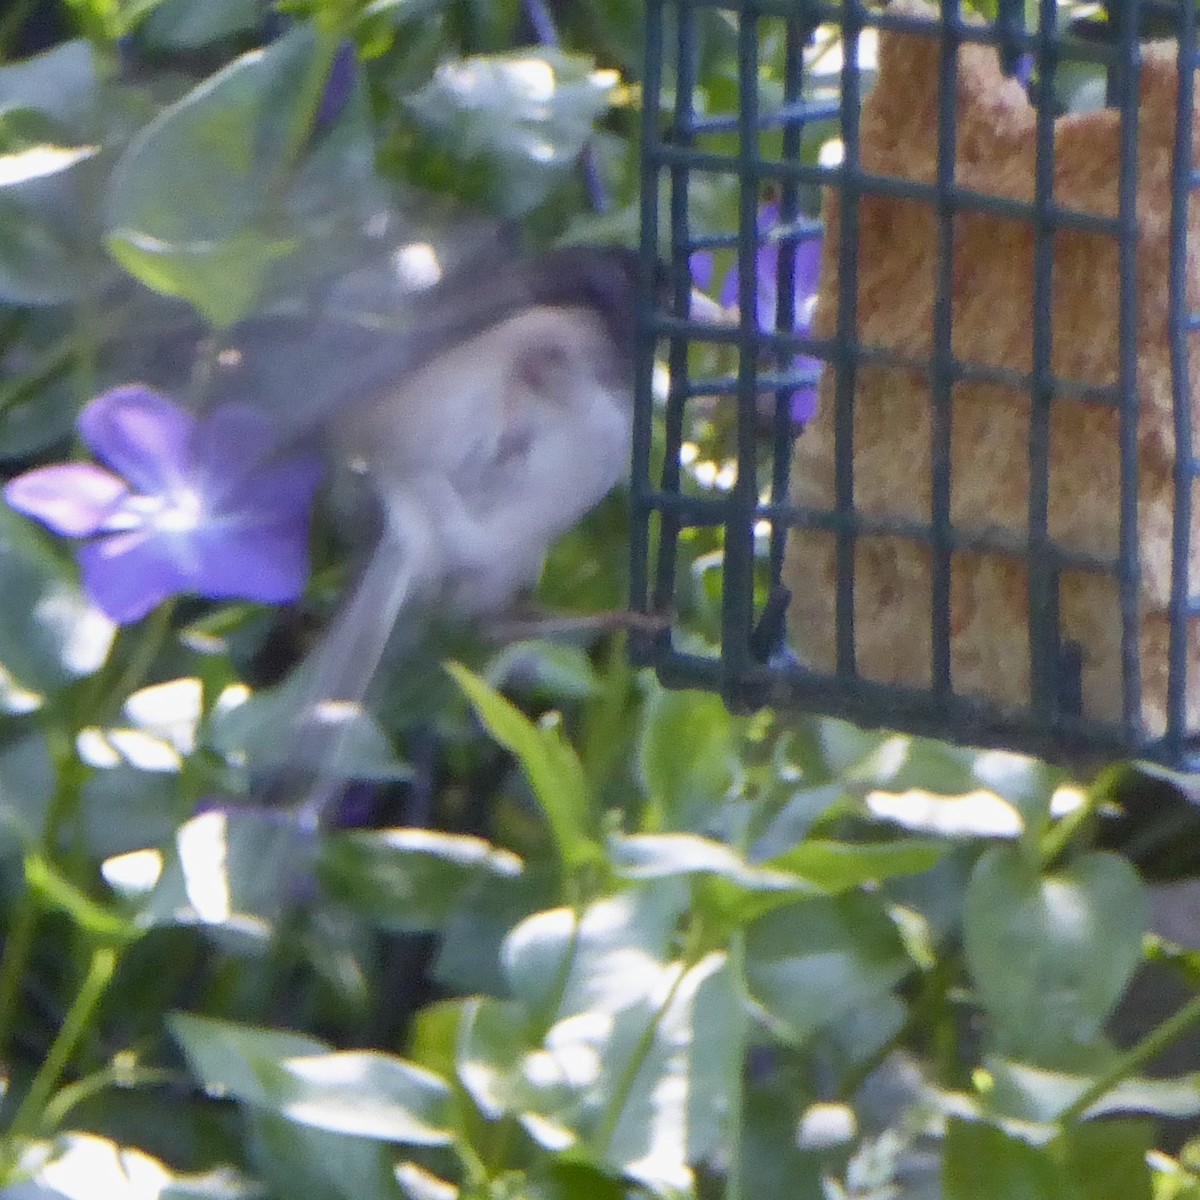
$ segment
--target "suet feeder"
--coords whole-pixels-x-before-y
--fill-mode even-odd
[[[634,653],[669,685],[717,688],[734,709],[799,708],[908,732],[1057,756],[1131,754],[1182,769],[1200,769],[1200,535],[1193,425],[1200,412],[1200,376],[1191,352],[1200,321],[1200,206],[1195,100],[1197,9],[1190,3],[1155,6],[1156,40],[1150,40],[1142,4],[1125,3],[1089,25],[1047,0],[1027,29],[1025,5],[1002,1],[990,19],[956,2],[704,4],[696,0],[647,0],[642,254],[667,261],[671,296],[644,309],[634,470],[633,606],[666,622],[637,636]],[[684,582],[683,535],[698,526],[722,529],[721,641],[712,655],[698,650],[670,626]],[[694,488],[680,462],[693,405],[713,397],[734,407],[734,482],[723,492]],[[736,109],[716,112],[698,83],[698,60],[712,20],[737,32]],[[727,321],[699,320],[692,302],[700,256],[717,253],[736,265],[736,302]],[[697,181],[724,178],[737,191],[736,218],[727,229],[707,227],[690,205]],[[822,240],[815,313],[801,321],[792,284],[799,260]],[[766,243],[778,247],[773,313],[755,300]],[[814,45],[840,47],[835,74],[814,74]],[[815,410],[797,422],[796,394],[817,379]],[[655,352],[664,353],[669,382],[655,398]],[[758,217],[767,195],[779,210],[769,231]],[[704,364],[736,362],[724,375]]]

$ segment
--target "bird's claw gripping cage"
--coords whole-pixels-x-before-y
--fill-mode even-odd
[[[1200,531],[1192,427],[1200,383],[1188,346],[1200,323],[1200,204],[1195,104],[1196,10],[1190,2],[1154,8],[1161,42],[1143,41],[1145,9],[1135,1],[1111,7],[1096,39],[1054,0],[1041,0],[1028,29],[1021,2],[985,12],[945,0],[935,9],[914,0],[883,6],[803,0],[647,0],[642,244],[645,261],[666,261],[670,296],[644,309],[634,460],[633,608],[671,618],[687,579],[685,532],[707,527],[721,530],[720,639],[710,654],[667,628],[635,637],[635,656],[670,685],[717,688],[734,708],[798,707],[906,731],[1050,754],[1131,753],[1185,769],[1200,769]],[[694,405],[731,405],[732,469],[725,490],[699,488],[681,464]],[[702,259],[715,254],[733,265],[728,320],[698,319],[693,301]],[[706,38],[715,24],[736,43],[737,78],[724,109],[701,73]],[[797,312],[796,271],[826,225],[814,321]],[[733,199],[725,226],[693,208],[697,180],[725,180]],[[819,399],[799,433],[795,398],[816,376]],[[775,275],[769,313],[759,302],[764,247],[770,245]],[[817,76],[813,47],[823,40],[841,55],[834,73]],[[878,77],[870,78],[862,53],[878,38]],[[656,347],[668,368],[665,389],[655,382]],[[841,153],[817,155],[818,144],[835,138]]]

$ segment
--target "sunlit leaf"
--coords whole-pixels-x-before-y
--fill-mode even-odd
[[[308,24],[301,24],[266,48],[242,56],[158,115],[127,147],[110,177],[106,206],[109,249],[127,269],[153,289],[188,300],[217,326],[229,326],[255,306],[279,260],[330,239],[346,221],[352,225],[374,187],[371,148],[365,131],[361,97],[353,100],[321,141],[310,147],[304,104],[315,105],[332,53]]]
[[[978,861],[968,886],[964,916],[965,950],[980,1001],[994,1022],[994,1046],[1002,1054],[1046,1066],[1070,1066],[1075,1049],[1093,1041],[1121,995],[1140,958],[1147,908],[1144,890],[1129,862],[1110,854],[1092,853],[1046,875],[1039,875],[1016,846],[992,848]]]
[[[478,882],[496,889],[522,872],[522,862],[514,855],[479,838],[415,829],[391,829],[371,832],[357,831],[329,837],[323,844],[320,865],[321,878],[330,893],[380,927],[399,931],[438,929],[463,900],[466,889]]]
[[[106,660],[115,631],[114,625],[86,600],[75,583],[30,525],[7,509],[0,506],[0,660],[16,679],[38,693],[53,692],[72,680],[94,673]]]
[[[437,1076],[395,1057],[373,1051],[329,1052],[323,1044],[309,1038],[178,1013],[169,1020],[173,1032],[182,1045],[192,1069],[208,1089],[225,1092],[242,1101],[272,1110],[294,1122],[334,1133],[420,1145],[446,1144],[453,1136],[445,1124],[450,1110],[451,1089]]]
[[[300,1125],[266,1109],[247,1107],[242,1111],[248,1160],[255,1173],[269,1185],[271,1197],[302,1197],[306,1200],[407,1200],[395,1177],[396,1146],[387,1142],[330,1132],[317,1127]]]
[[[99,148],[90,137],[99,96],[98,70],[93,49],[85,40],[67,42],[24,61],[0,67],[0,299],[25,304],[53,304],[91,292],[113,271],[101,252],[95,201],[100,178],[95,160]]]
[[[645,704],[638,748],[639,772],[650,802],[650,828],[699,831],[726,797],[736,773],[740,722],[731,716],[720,697],[695,691],[673,691],[654,685]]]
[[[1052,1142],[1036,1147],[988,1123],[952,1120],[948,1127],[942,1180],[945,1200],[1065,1200],[1150,1200],[1150,1172],[1145,1160],[1151,1129],[1147,1123],[1120,1121],[1075,1125]]]
[[[946,843],[913,839],[890,842],[849,843],[818,839],[808,839],[790,850],[776,856],[763,865],[775,871],[789,872],[827,892],[839,892],[897,876],[923,873],[933,867],[950,847]]]
[[[488,998],[476,998],[467,1002],[462,1012],[455,1051],[455,1067],[461,1083],[485,1117],[494,1120],[508,1113],[519,1112],[522,1106],[521,1062],[528,1049],[525,1038],[526,1016],[519,1004]]]
[[[289,812],[215,807],[180,825],[155,886],[139,905],[138,922],[143,927],[180,924],[196,926],[221,939],[227,948],[255,952],[267,949],[275,921],[303,894],[312,862],[313,846]]]
[[[852,893],[837,898],[811,897],[773,911],[748,928],[746,946],[746,975],[752,997],[796,1040],[803,1040],[826,1024],[887,994],[912,967],[897,931],[876,903],[864,896]]]
[[[631,879],[651,879],[700,874],[717,876],[748,890],[804,892],[810,889],[785,868],[773,865],[756,866],[749,863],[732,848],[720,842],[685,833],[661,834],[614,835],[609,842],[610,861],[620,874]]]
[[[69,1132],[52,1144],[29,1146],[24,1157],[32,1178],[25,1182],[3,1188],[6,1200],[79,1200],[91,1196],[102,1196],[107,1200],[146,1200],[150,1197],[163,1200],[265,1200],[267,1190],[228,1165],[196,1174],[176,1174],[161,1161],[135,1146],[122,1145],[96,1134]]]
[[[579,760],[557,726],[535,725],[507,700],[462,666],[450,663],[447,667],[494,739],[518,758],[545,816],[564,862],[571,868],[598,857],[599,848],[587,832],[591,819],[586,783]]]
[[[493,1050],[475,1053],[477,1061],[494,1064],[488,1072],[476,1065],[476,1086],[487,1102],[516,1113],[530,1135],[547,1150],[575,1147],[577,1153],[657,1188],[690,1188],[690,1165],[719,1143],[736,1070],[745,1003],[724,954],[714,953],[691,965],[670,959],[671,942],[684,897],[676,881],[664,880],[588,906],[578,918],[569,910],[538,914],[515,929],[506,946],[506,959],[514,992],[528,1012],[549,1023],[542,1045],[522,1056],[518,1078],[506,1088],[515,1071],[509,1059]],[[492,1021],[492,1044],[499,1035]]]
[[[1087,1076],[1048,1070],[1013,1061],[989,1059],[987,1065],[993,1086],[987,1098],[990,1110],[1016,1119],[1049,1123],[1084,1094],[1094,1081]],[[1087,1109],[1087,1116],[1123,1113],[1144,1113],[1179,1119],[1200,1116],[1200,1071],[1171,1078],[1129,1078],[1121,1080]]]
[[[540,203],[571,166],[583,148],[597,117],[606,110],[617,79],[615,72],[595,70],[591,59],[544,48],[491,55],[483,55],[442,63],[431,81],[408,100],[415,116],[459,161],[484,163],[496,173],[496,205],[507,215],[519,215]]]

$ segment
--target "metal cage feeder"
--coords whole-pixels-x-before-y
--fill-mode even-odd
[[[642,245],[645,262],[666,262],[669,296],[643,304],[633,471],[632,608],[665,621],[634,636],[634,657],[671,686],[717,689],[734,710],[798,707],[868,725],[1045,755],[1130,754],[1184,770],[1200,769],[1200,515],[1194,497],[1193,415],[1200,410],[1200,377],[1188,352],[1200,324],[1200,182],[1195,105],[1196,11],[1191,3],[1154,7],[1163,41],[1142,40],[1148,13],[1137,1],[1112,7],[1098,37],[1044,0],[1030,29],[1019,1],[983,17],[952,0],[890,4],[647,0]],[[703,528],[721,530],[720,640],[713,654],[695,650],[672,623],[686,581],[684,533]],[[700,402],[730,406],[735,477],[725,492],[699,489],[680,463],[692,415]],[[714,27],[737,41],[736,105],[718,112],[701,86],[698,64]],[[725,320],[698,319],[693,302],[703,256],[730,261],[736,301]],[[725,181],[737,216],[724,229],[693,206],[697,181]],[[812,325],[797,310],[795,274],[820,243],[820,279]],[[764,252],[776,271],[769,313],[758,298]],[[841,45],[835,73],[817,71],[814,46]],[[796,394],[817,385],[815,410],[797,424]],[[654,356],[665,348],[668,386],[655,398]],[[1065,102],[1062,80],[1085,81],[1092,104],[1077,88]],[[817,156],[817,146],[836,139],[841,155]],[[877,38],[877,71],[863,56]]]

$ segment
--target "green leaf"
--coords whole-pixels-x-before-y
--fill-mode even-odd
[[[506,688],[524,693],[534,691],[548,695],[558,702],[565,700],[583,700],[595,694],[599,686],[596,672],[584,648],[539,640],[526,640],[506,647],[490,662],[485,679],[494,689]]]
[[[1150,1200],[1151,1178],[1145,1157],[1150,1145],[1151,1126],[1141,1122],[1114,1121],[1076,1125],[1053,1141],[1037,1147],[991,1125],[954,1119],[948,1124],[943,1165],[944,1200],[1101,1200]]]
[[[523,1036],[527,1022],[521,1006],[514,1002],[485,998],[474,998],[466,1002],[459,1025],[455,1059],[455,1067],[459,1080],[482,1114],[491,1121],[518,1109],[521,1092],[520,1069],[523,1058],[529,1049]]]
[[[297,886],[303,882],[311,863],[312,847],[290,814],[267,810],[233,808],[226,811],[215,809],[201,813],[179,827],[155,885],[139,904],[138,923],[144,928],[160,925],[195,925],[221,941],[230,951],[257,952],[267,949],[276,922],[296,896]]]
[[[39,734],[27,734],[0,744],[0,827],[23,847],[28,848],[40,844],[45,832],[49,806],[55,790],[55,775],[45,738]]]
[[[29,1181],[4,1187],[6,1200],[60,1200],[64,1197],[102,1196],[107,1200],[142,1200],[151,1194],[158,1200],[266,1200],[266,1189],[227,1165],[197,1174],[175,1174],[161,1161],[133,1145],[124,1145],[90,1133],[66,1132],[50,1143],[30,1147],[25,1159],[33,1168]]]
[[[800,1151],[796,1145],[797,1123],[797,1096],[782,1087],[768,1087],[754,1081],[749,1083],[744,1103],[744,1116],[740,1133],[743,1178],[742,1194],[749,1197],[785,1197],[789,1200],[827,1200],[828,1195],[821,1183],[821,1164],[817,1155]]]
[[[296,723],[304,721],[300,707],[310,700],[305,675],[298,671],[281,687],[256,693],[240,705],[215,712],[204,729],[207,745],[223,758],[243,761],[262,772],[279,767],[296,771],[320,770],[342,778],[385,782],[410,778],[411,768],[397,757],[391,742],[373,716],[360,704],[336,705],[322,715],[320,724],[310,737],[297,737]]]
[[[910,788],[902,792],[879,790],[868,793],[864,800],[871,816],[910,831],[963,840],[978,839],[1018,838],[1024,830],[1023,818],[1013,805],[990,791],[980,789],[955,795],[938,794],[923,788]]]
[[[1068,1200],[1070,1193],[1062,1190],[1064,1184],[1056,1165],[1042,1149],[1010,1136],[995,1126],[982,1123],[951,1120],[947,1129],[943,1162],[944,1200],[1034,1200]]]
[[[389,1144],[360,1137],[332,1133],[318,1128],[301,1126],[265,1109],[250,1108],[243,1110],[242,1117],[249,1160],[257,1175],[269,1184],[271,1198],[297,1197],[306,1200],[406,1200],[404,1192],[395,1179],[395,1147]]]
[[[989,1058],[986,1064],[994,1085],[987,1098],[988,1112],[1037,1123],[1051,1123],[1090,1087],[1095,1080],[1087,1076],[1043,1069],[1027,1064]],[[1200,1116],[1200,1071],[1171,1078],[1128,1078],[1119,1082],[1087,1109],[1087,1117],[1121,1113],[1144,1113],[1179,1119]]]
[[[86,39],[75,39],[60,44],[42,53],[21,61],[0,66],[0,113],[10,109],[31,108],[42,112],[64,127],[77,129],[94,110],[98,94],[98,73],[95,52]]]
[[[1028,837],[1038,839],[1051,821],[1051,802],[1056,790],[1070,779],[1067,773],[1038,759],[1008,752],[990,751],[978,755],[972,766],[973,774],[983,785],[1018,809],[1022,815]]]
[[[626,878],[637,880],[666,878],[696,874],[712,875],[729,881],[747,890],[806,892],[813,890],[786,870],[749,864],[737,851],[723,843],[686,833],[659,834],[613,835],[608,842],[610,860],[617,872]]]
[[[639,773],[650,803],[647,824],[649,829],[695,831],[704,827],[720,804],[725,800],[734,781],[742,722],[730,715],[720,696],[692,691],[671,691],[653,684],[645,706],[638,748]]]
[[[516,1072],[500,1040],[502,1013],[492,1010],[476,1039],[474,1088],[488,1105],[515,1113],[534,1140],[552,1151],[575,1146],[575,1155],[640,1180],[655,1189],[690,1189],[690,1165],[713,1151],[723,1137],[733,1081],[740,1068],[745,1004],[737,980],[724,955],[716,952],[688,965],[671,959],[671,948],[686,896],[676,880],[660,880],[589,905],[579,917],[566,908],[537,914],[513,931],[505,950],[513,992],[533,1021],[549,1026],[542,1046],[525,1053]]]
[[[642,880],[693,877],[693,909],[710,920],[713,933],[744,926],[774,908],[790,903],[797,895],[810,894],[821,889],[794,874],[748,863],[744,857],[727,845],[691,834],[666,834],[613,835],[609,841],[610,862],[615,870],[627,879]]]
[[[95,673],[107,658],[115,630],[114,624],[89,603],[28,522],[0,506],[0,662],[18,681],[37,693],[52,693],[73,680]]]
[[[513,1200],[630,1200],[630,1190],[620,1180],[587,1164],[556,1156],[544,1156],[522,1179],[519,1191],[513,1193]]]
[[[581,764],[558,727],[534,724],[512,704],[462,665],[451,663],[447,667],[492,737],[517,757],[547,820],[554,840],[565,865],[570,869],[600,858],[600,848],[587,832],[591,822],[590,802]]]
[[[462,895],[456,908],[449,915],[443,927],[441,941],[433,967],[433,976],[442,987],[451,993],[463,995],[483,994],[504,995],[507,989],[501,957],[504,940],[514,928],[531,914],[557,901],[561,894],[559,872],[544,862],[536,871],[526,871],[518,878],[481,878],[479,884]]]
[[[42,453],[71,433],[79,405],[71,369],[73,364],[72,327],[69,313],[60,309],[27,310],[20,340],[8,348],[3,357],[5,379],[0,385],[0,457],[26,459]]]
[[[294,239],[272,239],[257,230],[234,231],[214,241],[166,242],[140,230],[123,228],[110,238],[109,249],[123,268],[153,290],[185,299],[201,311],[207,320],[220,328],[230,327],[254,308],[272,264],[296,251],[300,243]]]
[[[535,51],[519,49],[505,54],[481,55],[441,64],[431,81],[407,101],[415,118],[459,163],[487,165],[496,179],[495,205],[507,216],[520,216],[540,203],[572,167],[591,133],[595,119],[607,109],[617,80],[615,73],[595,70],[591,59],[542,47]]]
[[[225,1091],[240,1101],[269,1109],[294,1122],[329,1132],[416,1145],[448,1145],[453,1135],[447,1124],[453,1093],[441,1078],[399,1058],[372,1051],[329,1052],[322,1043],[301,1036],[178,1013],[169,1019],[170,1028],[183,1049],[191,1068],[207,1089]]]
[[[912,968],[896,929],[875,901],[861,894],[851,893],[836,898],[812,897],[773,911],[752,924],[746,934],[746,974],[751,996],[796,1040],[800,1042],[822,1027],[855,1010],[873,1004],[888,993]]]
[[[771,820],[768,826],[755,841],[751,849],[752,860],[759,862],[769,860],[799,844],[808,836],[814,824],[830,810],[846,793],[840,782],[796,790],[788,801]]]
[[[646,983],[627,968],[640,961],[667,960],[680,917],[687,906],[687,889],[677,880],[661,880],[591,903],[581,915],[566,907],[540,912],[525,919],[510,932],[503,947],[503,961],[508,985],[529,1013],[548,1020],[565,1011],[586,1011],[592,1000],[606,1007],[629,1005],[645,994]]]
[[[79,40],[62,44],[38,56],[0,69],[0,300],[31,305],[56,304],[96,288],[113,271],[100,247],[100,231],[95,215],[102,171],[92,137],[98,94],[98,72],[93,50],[87,42]]]
[[[1138,964],[1147,915],[1146,894],[1130,863],[1112,854],[1093,853],[1047,875],[1039,876],[1017,846],[991,848],[981,857],[972,874],[965,901],[964,932],[966,958],[980,1002],[993,1020],[993,1046],[999,1054],[1045,1066],[1070,1068],[1079,1053],[1099,1036],[1105,1019],[1116,1004]]]
[[[139,27],[137,39],[140,44],[173,51],[196,49],[229,39],[238,34],[254,32],[263,24],[264,6],[261,0],[224,0],[218,5],[205,0],[159,0],[154,9]]]
[[[373,163],[363,98],[357,94],[322,139],[310,147],[306,105],[315,105],[333,50],[303,23],[264,49],[242,56],[158,115],[128,146],[110,177],[106,207],[109,250],[125,267],[153,289],[188,300],[216,325],[226,327],[251,310],[268,285],[277,262],[302,250],[321,252],[355,220],[374,188]]]
[[[870,883],[883,881],[898,876],[920,874],[932,868],[950,848],[946,842],[912,839],[891,842],[849,843],[816,839],[810,839],[777,856],[762,865],[775,871],[791,873],[827,892],[842,892]]]
[[[407,1045],[410,1057],[417,1065],[448,1079],[454,1077],[461,1030],[467,1010],[477,1003],[504,1003],[487,999],[482,1001],[478,998],[438,1000],[421,1008],[414,1016]]]
[[[469,886],[487,883],[489,891],[520,875],[523,868],[520,858],[479,838],[420,829],[392,829],[372,832],[354,831],[326,838],[319,867],[323,883],[332,895],[378,927],[397,932],[440,929],[451,913],[459,907]]]
[[[728,1139],[730,1104],[742,1065],[746,1019],[744,995],[725,954],[713,953],[685,970],[664,1009],[647,1006],[640,1022],[617,1017],[610,1037],[600,1051],[604,1071],[594,1091],[605,1103],[608,1120],[619,1103],[619,1115],[611,1127],[604,1123],[589,1141],[600,1161],[655,1189],[692,1187],[691,1165],[716,1152]],[[570,1042],[561,1023],[546,1039],[555,1049]],[[667,969],[649,998],[655,999],[663,984],[684,968],[680,962]],[[577,1021],[570,1027],[582,1049],[592,1048],[587,1034]],[[628,1082],[617,1071],[639,1063],[623,1095],[620,1089]],[[641,1040],[652,1029],[654,1039],[647,1045]],[[645,1015],[655,1018],[653,1027],[644,1024]]]
[[[102,859],[169,842],[180,822],[186,819],[194,803],[182,795],[179,774],[167,771],[138,769],[124,762],[112,767],[92,771],[83,785],[81,807],[87,847],[90,854]]]

